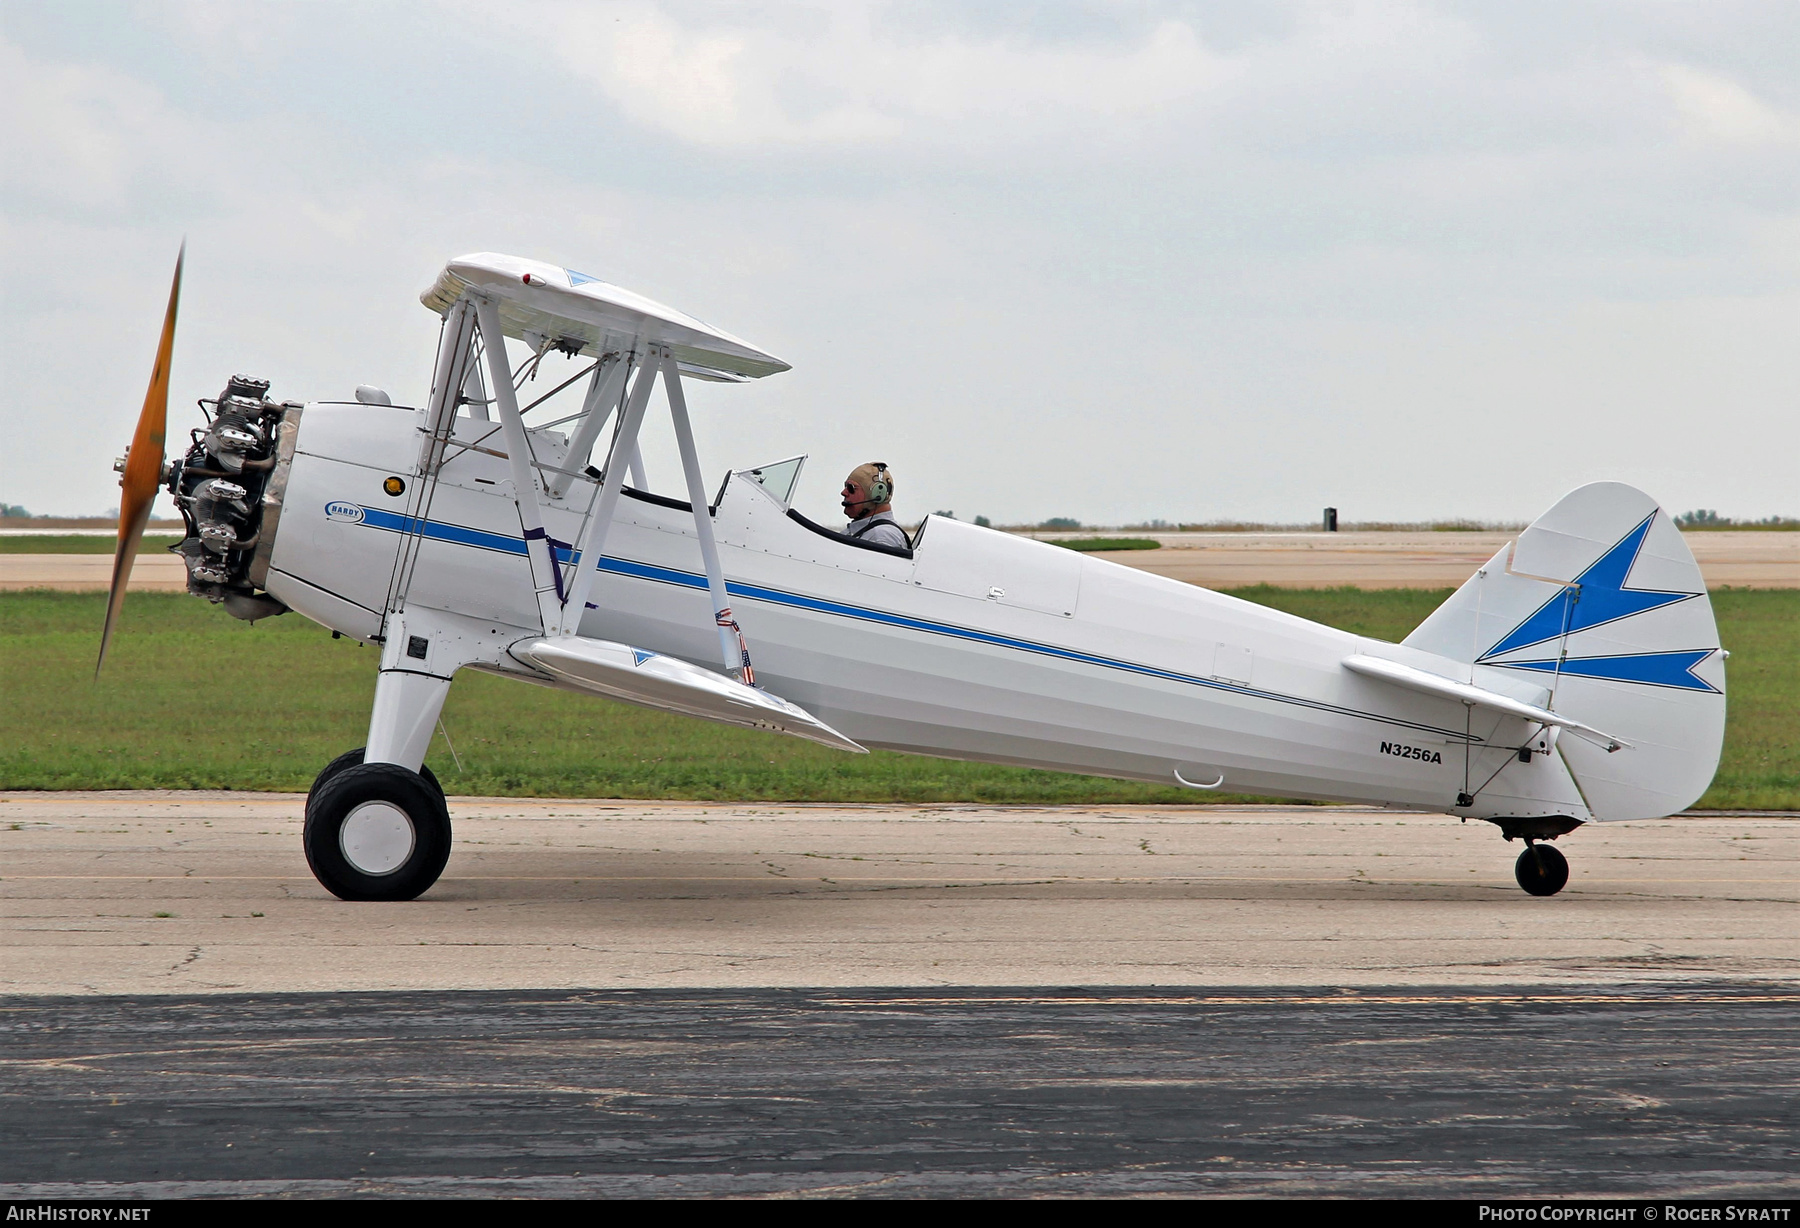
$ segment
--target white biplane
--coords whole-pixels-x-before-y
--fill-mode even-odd
[[[322,770],[307,799],[304,851],[321,884],[346,900],[410,900],[435,883],[451,850],[447,801],[423,761],[454,675],[466,668],[805,739],[856,754],[868,747],[1236,792],[1365,803],[1486,820],[1526,843],[1515,873],[1527,892],[1554,895],[1569,872],[1551,841],[1587,822],[1668,816],[1697,800],[1717,768],[1725,715],[1723,654],[1701,574],[1670,518],[1644,493],[1610,482],[1576,489],[1498,553],[1399,645],[1381,642],[1044,543],[931,515],[902,549],[858,540],[808,520],[791,505],[804,457],[732,471],[709,492],[696,456],[683,387],[688,379],[741,382],[783,372],[788,364],[738,338],[616,286],[552,264],[486,253],[452,259],[421,299],[443,322],[428,402],[408,409],[365,387],[353,402],[273,402],[264,381],[234,377],[182,459],[164,467],[162,442],[180,262],[149,395],[126,461],[119,547],[101,660],[154,492],[166,485],[185,515],[189,590],[249,620],[291,609],[382,651],[367,743]],[[685,499],[646,490],[637,441],[659,384],[680,451]],[[519,404],[526,377],[557,353],[574,365],[564,412],[539,422],[547,396]],[[530,355],[515,368],[505,339],[521,340]]]

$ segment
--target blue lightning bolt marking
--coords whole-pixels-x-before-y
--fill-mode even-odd
[[[1506,653],[1571,634],[1693,598],[1699,594],[1626,588],[1626,581],[1656,515],[1655,511],[1613,547],[1479,658],[1484,662]],[[1517,663],[1523,668],[1535,668],[1535,663]]]
[[[1514,661],[1497,663],[1505,668],[1520,669],[1605,680],[1627,682],[1680,689],[1720,693],[1718,689],[1692,672],[1716,650],[1704,649],[1572,658],[1563,660],[1559,671],[1557,660]]]

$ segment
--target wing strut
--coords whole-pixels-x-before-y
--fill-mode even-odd
[[[489,369],[494,401],[506,445],[516,504],[521,521],[542,628],[548,633],[559,625],[562,618],[562,585],[559,565],[545,528],[538,493],[540,481],[532,466],[532,454],[516,396],[498,309],[491,299],[476,296],[475,303]]]
[[[693,513],[724,669],[747,685],[755,685],[748,646],[732,613],[698,460],[678,362],[667,344],[652,344],[634,356],[619,355],[601,363],[585,399],[585,419],[569,455],[578,455],[582,443],[590,448],[624,387],[628,366],[637,368],[611,449],[606,470],[576,544],[550,541],[538,494],[557,492],[535,473],[529,440],[517,399],[498,306],[486,295],[471,294],[493,390],[493,406],[501,426],[543,631],[551,637],[576,637],[600,564],[627,470],[641,466],[638,438],[652,391],[660,374],[667,397]],[[556,547],[573,545],[576,565],[566,587]],[[566,485],[566,475],[557,474],[547,482]]]
[[[744,684],[754,685],[754,675],[747,646],[730,607],[698,461],[678,365],[669,350],[664,347],[660,356],[666,391],[695,522],[726,671],[740,674]]]
[[[629,362],[624,355],[610,355],[596,369],[582,409],[582,421],[569,445],[567,465],[582,465],[591,452],[600,432],[621,400]],[[552,493],[559,498],[564,495],[573,479],[573,474],[565,472],[554,475],[551,479]]]
[[[609,455],[602,484],[596,495],[578,543],[576,575],[568,591],[557,633],[564,636],[576,635],[602,561],[606,538],[614,517],[627,468],[622,459],[635,452],[638,437],[657,373],[653,363],[638,363],[638,372]]]

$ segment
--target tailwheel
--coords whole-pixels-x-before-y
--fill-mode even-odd
[[[1556,894],[1566,885],[1569,875],[1567,859],[1557,849],[1548,844],[1529,842],[1515,863],[1515,876],[1520,886],[1531,895],[1546,897]]]
[[[320,883],[341,899],[357,901],[403,901],[417,898],[435,883],[447,862],[451,845],[451,826],[443,794],[425,776],[390,763],[348,764],[316,786],[308,800],[303,841],[308,864]]]

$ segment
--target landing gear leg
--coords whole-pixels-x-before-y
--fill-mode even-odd
[[[1515,877],[1521,887],[1531,895],[1547,897],[1558,893],[1568,882],[1569,868],[1566,859],[1556,848],[1548,844],[1535,842],[1532,837],[1526,837],[1526,847],[1515,863]]]
[[[447,862],[451,844],[451,827],[444,793],[423,761],[451,679],[407,670],[383,669],[378,678],[368,746],[339,756],[320,773],[307,800],[303,842],[308,864],[322,885],[344,900],[412,900],[433,886]]]

